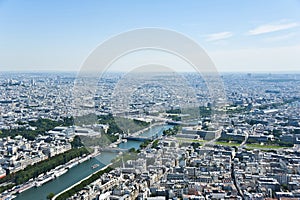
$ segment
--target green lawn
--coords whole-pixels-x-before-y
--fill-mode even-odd
[[[229,146],[238,146],[241,144],[239,143],[234,142],[228,143],[230,142],[224,142],[219,141],[215,142],[216,145]]]
[[[256,148],[263,149],[277,149],[284,148],[288,148],[288,147],[273,145],[267,145],[253,144],[247,144],[246,147],[248,148],[252,148],[252,149]]]
[[[197,142],[201,143],[206,141],[202,139],[195,139],[181,138],[176,138],[176,140],[180,142],[191,143],[199,143]]]

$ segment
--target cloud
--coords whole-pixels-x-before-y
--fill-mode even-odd
[[[268,33],[284,30],[294,28],[299,26],[299,24],[295,22],[291,22],[293,23],[288,23],[282,24],[284,23],[276,24],[267,24],[259,26],[251,30],[249,30],[248,34],[251,35],[258,35]]]
[[[286,34],[277,36],[271,37],[266,38],[265,41],[270,42],[274,42],[281,41],[285,40],[290,39],[297,35],[296,33],[290,33]]]
[[[231,32],[218,32],[220,33],[215,33],[207,35],[207,37],[206,41],[214,41],[221,40],[229,38],[233,36],[233,33]]]

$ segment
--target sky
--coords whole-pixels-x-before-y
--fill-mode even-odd
[[[42,1],[0,0],[0,71],[79,71],[84,61],[94,49],[104,41],[120,33],[137,28],[154,27],[169,29],[179,32],[191,38],[199,44],[213,61],[219,72],[278,71],[300,71],[300,0],[245,0],[241,1],[231,0],[196,0],[192,1],[174,0],[147,0],[141,1],[125,0],[103,0],[93,1],[63,0]],[[141,64],[146,56],[148,61],[155,56],[157,63],[160,59],[168,59],[169,65],[176,65],[180,71],[189,71],[185,66],[181,65],[177,58],[173,60],[172,56],[160,56],[154,53],[144,52],[144,54],[132,55],[119,61],[119,65],[133,64],[137,59]]]

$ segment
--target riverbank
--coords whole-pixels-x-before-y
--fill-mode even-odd
[[[150,125],[150,126],[138,131],[134,133],[130,134],[130,136],[136,136],[141,135],[150,129],[156,126],[164,125],[166,123],[164,122],[156,122],[158,123],[154,123]]]
[[[69,187],[57,194],[51,199],[54,200],[58,199],[59,200],[61,198],[63,199],[63,197],[60,197],[64,193],[73,189],[77,186],[81,184],[85,181],[87,180],[96,174],[109,168],[112,164],[111,162],[110,164],[109,164],[102,168],[98,170],[92,174],[80,181],[76,183],[75,183]]]
[[[5,199],[9,197],[14,196],[17,194],[20,194],[34,187],[39,187],[46,183],[55,179],[61,176],[66,173],[72,168],[79,164],[99,155],[101,153],[97,151],[93,152],[93,153],[86,156],[79,157],[75,158],[64,164],[56,167],[48,172],[38,175],[37,178],[33,179],[33,178],[29,180],[25,183],[18,185],[4,193],[6,195],[1,196],[1,199]]]
[[[1,181],[12,182],[12,183],[9,188],[8,187],[4,193],[4,194],[9,193],[9,194],[13,193],[19,193],[28,188],[33,180],[33,179],[43,175],[60,166],[66,165],[67,164],[76,158],[85,157],[87,156],[83,156],[89,154],[88,150],[84,148],[79,148],[81,149],[72,149],[65,152],[49,158],[37,163],[36,164],[27,166],[26,168],[15,173],[10,174],[1,180]],[[3,194],[0,194],[0,198],[2,198]]]
[[[16,200],[23,200],[42,199],[46,199],[48,194],[52,193],[56,194],[76,183],[82,180],[90,175],[99,169],[100,169],[110,163],[112,158],[113,158],[118,154],[114,153],[110,153],[106,152],[100,154],[97,156],[77,164],[71,168],[64,174],[44,184],[39,187],[34,187],[17,195]],[[91,167],[96,164],[100,165],[96,169]]]

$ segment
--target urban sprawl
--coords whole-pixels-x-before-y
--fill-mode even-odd
[[[116,154],[105,166],[94,165],[90,166],[94,171],[82,181],[74,183],[71,187],[61,188],[60,192],[46,194],[48,199],[124,200],[129,199],[147,200],[172,199],[243,199],[247,200],[280,199],[300,199],[300,74],[226,73],[217,76],[210,74],[201,76],[195,73],[164,73],[138,74],[108,73],[97,80],[93,87],[84,85],[91,79],[77,76],[73,73],[27,73],[1,72],[0,80],[0,199],[14,199],[24,192],[47,184],[69,173],[70,169],[108,152]],[[167,127],[169,128],[159,132],[154,127]],[[130,142],[138,143],[138,147],[129,146]]]

